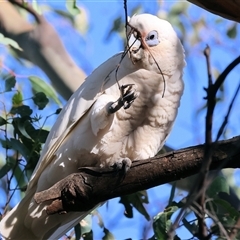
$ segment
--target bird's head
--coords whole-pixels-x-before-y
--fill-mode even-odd
[[[129,19],[128,26],[128,31],[127,35],[128,41],[129,55],[131,60],[134,65],[138,65],[141,67],[167,75],[171,76],[177,68],[181,69],[185,66],[184,55],[184,51],[182,46],[177,36],[170,23],[157,17],[150,14],[142,14],[136,15]]]

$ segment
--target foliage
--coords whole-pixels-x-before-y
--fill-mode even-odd
[[[29,76],[28,79],[31,86],[32,98],[25,98],[26,89],[22,90],[19,86],[17,77],[13,74],[4,74],[2,71],[1,80],[4,86],[4,90],[0,93],[7,101],[0,101],[3,106],[0,118],[0,129],[3,134],[0,137],[1,144],[4,151],[4,158],[0,171],[0,177],[6,186],[7,200],[3,211],[7,211],[11,200],[14,194],[18,190],[24,192],[28,181],[38,161],[42,147],[46,140],[49,131],[45,127],[46,120],[51,116],[56,115],[60,112],[60,108],[53,110],[51,114],[43,117],[45,108],[52,102],[61,107],[61,103],[57,94],[52,87],[38,76]],[[144,191],[121,197],[119,201],[122,205],[125,209],[120,217],[135,218],[137,214],[141,214],[147,220],[151,226],[151,239],[166,239],[168,232],[176,217],[186,201],[185,196],[176,193],[173,185],[169,202],[161,211],[153,214],[149,212],[149,204],[151,207],[151,200],[148,196],[148,191]],[[202,47],[201,43],[206,41],[208,33],[215,30],[208,26],[207,17],[199,16],[196,18],[192,18],[191,13],[191,7],[188,3],[177,2],[168,9],[164,9],[159,1],[157,10],[154,13],[161,17],[169,20],[177,30],[186,50],[187,59],[195,53],[197,55]],[[226,237],[223,229],[229,232],[236,223],[240,216],[237,208],[231,205],[229,201],[222,198],[221,195],[230,196],[228,179],[224,177],[217,177],[209,186],[207,192],[207,198],[205,202],[207,214],[208,226],[209,235],[222,240]],[[68,11],[64,11],[57,9],[51,9],[60,16],[71,21],[81,34],[85,34],[88,29],[87,16],[86,11],[82,8],[77,6],[76,1],[66,1]],[[191,208],[181,221],[181,227],[190,233],[193,238],[198,239],[198,233],[197,212],[195,208]],[[76,225],[74,229],[70,234],[75,235],[75,239],[94,239],[94,232],[91,226],[92,217],[88,217]],[[110,40],[111,36],[116,33],[123,39],[125,35],[124,15],[119,16],[115,16],[110,29],[107,34],[107,40]],[[114,236],[105,224],[99,212],[96,209],[92,214],[93,218],[98,218],[98,224],[103,234],[103,239],[114,239]],[[225,32],[226,37],[232,40],[238,38],[238,28],[236,23],[230,23]],[[0,34],[0,43],[20,49],[18,44]],[[143,11],[145,7],[140,3],[136,3],[129,11],[129,15]],[[213,38],[213,43],[225,46],[223,37],[216,33]],[[224,101],[226,97],[224,84],[216,101],[220,103]],[[196,116],[206,110],[206,103],[196,106]],[[215,17],[214,19],[215,25],[222,26],[222,19]],[[175,240],[184,238],[176,231],[174,238]],[[217,76],[219,72],[216,67],[212,67]],[[13,178],[17,185],[13,186]],[[181,196],[179,201],[175,199],[180,196]],[[39,7],[35,1],[37,9]],[[240,238],[237,234],[236,239]],[[227,46],[227,50],[231,49]]]
[[[9,193],[9,197],[5,207],[5,211],[7,210],[10,201],[16,190],[24,191],[31,175],[39,159],[42,146],[45,142],[49,132],[48,130],[44,129],[44,124],[51,115],[60,113],[58,111],[44,118],[40,115],[39,111],[44,110],[49,101],[44,92],[36,92],[35,84],[31,87],[34,89],[31,99],[24,99],[24,93],[17,84],[17,80],[15,75],[8,74],[6,75],[2,74],[0,77],[5,89],[0,93],[2,99],[6,98],[11,100],[11,103],[5,101],[0,103],[3,105],[0,120],[0,129],[3,134],[0,138],[0,141],[3,149],[5,149],[5,162],[0,170],[0,177],[5,179]],[[12,187],[11,181],[14,177],[16,180],[16,186]],[[28,101],[32,99],[32,103]],[[38,111],[34,108],[38,107]]]

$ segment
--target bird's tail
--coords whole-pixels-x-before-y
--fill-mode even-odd
[[[3,218],[0,223],[0,233],[4,240],[5,239],[20,239],[33,240],[38,239],[32,232],[32,231],[25,226],[24,221],[26,215],[27,215],[29,203],[30,203],[33,194],[28,194],[27,196],[23,198],[21,202],[17,205],[8,213]]]
[[[18,205],[13,208],[2,220],[0,223],[0,233],[4,239],[19,240],[23,240],[57,239],[64,235],[64,234],[78,223],[89,214],[92,210],[85,212],[72,212],[65,214],[56,214],[49,216],[46,213],[45,209],[49,202],[38,204],[33,200],[33,196],[35,192],[35,189],[31,189]]]

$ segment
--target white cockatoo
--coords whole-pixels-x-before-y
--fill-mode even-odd
[[[130,166],[132,160],[152,158],[162,147],[172,128],[178,109],[184,86],[182,79],[183,71],[185,64],[183,48],[177,36],[170,23],[150,14],[139,14],[129,19],[127,39],[128,45],[125,52],[114,55],[95,70],[72,96],[62,110],[56,122],[50,132],[44,147],[39,161],[29,183],[25,198],[3,218],[0,224],[1,235],[7,239],[58,239],[90,212],[72,212],[61,215],[57,214],[48,216],[45,211],[49,202],[38,204],[32,199],[35,193],[47,189],[70,174],[78,172],[79,167],[124,168],[125,173]]]

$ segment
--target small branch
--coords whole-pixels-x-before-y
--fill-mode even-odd
[[[236,239],[237,234],[239,233],[240,227],[240,219],[239,217],[236,223],[232,229],[229,235],[229,239],[232,240]]]
[[[7,0],[10,2],[15,5],[20,7],[20,8],[24,9],[32,15],[33,15],[35,19],[38,24],[41,23],[41,15],[38,14],[32,7],[28,2],[24,2],[23,0]]]
[[[205,216],[205,202],[206,194],[207,180],[209,169],[212,159],[212,132],[213,114],[216,103],[216,97],[212,90],[213,90],[213,85],[211,72],[210,59],[210,49],[208,45],[207,46],[204,51],[204,54],[206,58],[208,77],[208,89],[206,90],[207,94],[207,110],[205,128],[205,143],[204,158],[203,162],[199,176],[199,183],[197,186],[197,192],[201,193],[197,199],[196,200],[197,205],[198,203],[199,209],[198,208],[200,215],[197,215],[198,223],[199,228],[198,233],[200,239],[206,239],[208,235],[207,229],[204,216]],[[194,190],[190,195],[190,196],[195,194]]]
[[[219,76],[214,84],[214,90],[213,94],[217,95],[216,94],[220,87],[223,83],[225,80],[225,79],[228,75],[240,62],[240,56],[238,56],[235,60],[231,62]]]
[[[217,141],[218,141],[223,132],[224,129],[228,122],[229,115],[230,115],[233,105],[238,94],[240,89],[240,82],[239,84],[234,95],[232,100],[229,106],[228,111],[220,128],[217,135],[216,140]]]
[[[127,0],[124,0],[124,5],[125,19],[125,29],[126,39],[128,39],[127,33],[128,19],[128,15],[127,4]]]
[[[210,64],[210,46],[209,48],[208,44],[204,50],[204,54],[206,58],[207,66],[208,80],[208,84],[209,86],[213,84],[212,80],[212,76]]]
[[[212,152],[215,151],[216,146],[216,142],[212,145],[212,122],[213,114],[216,103],[216,94],[220,87],[223,83],[227,76],[240,62],[240,56],[239,56],[227,66],[225,70],[223,71],[214,84],[212,84],[212,79],[208,79],[209,86],[206,90],[207,94],[207,109],[206,122],[205,149],[204,160],[200,169],[199,177],[195,186],[199,187],[193,187],[189,193],[186,204],[180,211],[170,229],[168,233],[168,239],[172,239],[175,230],[182,218],[186,209],[197,199],[200,206],[203,206],[204,211],[204,203],[203,199],[205,199],[205,190],[209,183],[207,183],[207,177],[210,165],[211,165],[211,160]],[[210,52],[207,45],[204,53],[207,59],[208,77],[211,77],[210,68],[210,61],[209,56]],[[205,229],[204,224],[200,219],[198,219],[200,223],[199,226],[199,232],[206,233]],[[220,163],[218,170],[223,167]],[[201,200],[200,198],[201,195]]]
[[[72,211],[85,211],[89,210],[98,204],[107,200],[113,198],[156,186],[184,178],[190,176],[199,172],[204,156],[204,145],[197,146],[176,151],[161,155],[154,158],[143,160],[133,162],[131,168],[123,180],[121,175],[116,175],[116,172],[108,171],[102,172],[98,169],[94,168],[83,168],[77,173],[72,174],[57,183],[49,189],[35,194],[35,199],[37,203],[51,200],[47,209],[47,214],[62,213],[66,213]],[[217,169],[220,164],[226,163],[225,168],[235,168],[240,167],[239,159],[240,155],[240,136],[226,141],[222,141],[218,143],[218,147],[213,151],[213,160],[210,166],[211,170]]]

